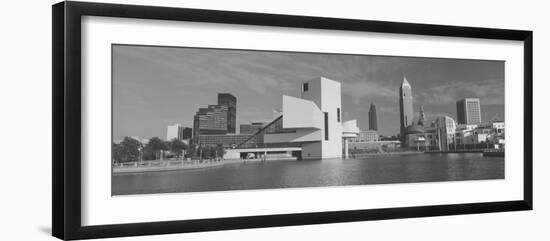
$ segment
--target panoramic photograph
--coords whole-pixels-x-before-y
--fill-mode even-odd
[[[505,101],[505,61],[461,59],[294,52],[112,44],[112,159],[111,195],[125,195],[266,189],[335,187],[341,186],[455,181],[479,181],[505,178]]]

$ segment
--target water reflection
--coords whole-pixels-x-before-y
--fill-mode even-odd
[[[254,163],[247,163],[231,164],[203,169],[129,174],[117,174],[112,177],[112,195],[179,192],[221,191],[228,190],[259,189],[298,187],[310,187],[399,183],[492,179],[504,179],[504,158],[496,157],[484,157],[480,154],[468,154],[431,154],[385,157],[362,159],[340,159]]]

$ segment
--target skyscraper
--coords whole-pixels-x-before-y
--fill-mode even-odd
[[[169,140],[175,139],[182,140],[183,138],[183,129],[184,127],[179,124],[175,124],[167,127],[167,131],[166,140],[171,141]]]
[[[378,120],[377,116],[376,107],[372,102],[369,111],[369,130],[374,130],[378,131]]]
[[[413,106],[412,91],[411,86],[405,76],[399,89],[400,121],[400,131],[401,141],[403,142],[406,140],[405,133],[406,128],[413,123]]]
[[[227,132],[230,133],[235,133],[236,131],[236,106],[237,98],[232,95],[228,93],[218,93],[218,105],[221,106],[226,106],[228,110],[227,113]]]
[[[167,129],[167,135],[166,140],[170,141],[171,140],[175,139],[182,140],[191,139],[192,135],[192,129],[188,127],[184,127],[180,124],[173,124],[175,125],[168,126]]]
[[[478,98],[464,98],[456,102],[457,108],[457,119],[459,124],[477,124],[482,122],[481,116],[480,99]]]
[[[227,106],[214,105],[210,105],[206,108],[199,108],[194,117],[193,126],[193,138],[197,141],[199,136],[205,134],[224,134],[228,133],[228,126],[227,122],[228,113],[227,115],[228,110]]]

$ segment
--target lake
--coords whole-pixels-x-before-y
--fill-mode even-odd
[[[112,180],[112,195],[169,193],[261,189],[283,188],[381,184],[471,180],[496,179],[504,179],[504,157],[483,157],[481,153],[394,155],[381,157],[372,157],[361,159],[337,159],[315,160],[255,162],[228,164],[220,166],[200,169],[136,173],[114,174]]]

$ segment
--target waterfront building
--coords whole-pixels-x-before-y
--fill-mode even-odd
[[[505,142],[505,135],[504,122],[500,121],[493,121],[495,122],[481,123],[474,125],[458,125],[457,131],[455,135],[455,139],[457,148],[461,149],[476,148],[486,148],[491,147],[494,145],[498,145],[503,146]]]
[[[438,148],[438,135],[436,127],[426,127],[416,124],[414,124],[407,127],[405,131],[406,137],[405,145],[418,151],[437,150]]]
[[[369,130],[379,131],[378,130],[378,119],[377,115],[376,106],[373,104],[370,105],[368,116],[369,114]]]
[[[240,127],[240,134],[253,134],[257,132],[268,124],[267,122],[252,122],[249,124],[241,124]]]
[[[410,84],[405,77],[404,77],[399,89],[399,96],[400,118],[400,131],[401,141],[406,144],[406,136],[405,129],[413,123],[413,117],[414,119],[413,110],[413,106],[412,89]]]
[[[193,124],[193,129],[192,133],[193,139],[196,144],[199,144],[199,135],[218,135],[230,133],[235,133],[236,125],[236,98],[232,95],[228,93],[218,93],[218,105],[210,105],[206,108],[199,108],[194,117]]]
[[[358,134],[358,136],[354,138],[350,139],[350,142],[370,142],[377,141],[379,140],[379,136],[377,132],[378,131],[370,130],[361,130]]]
[[[354,120],[345,122],[342,120],[341,99],[341,83],[324,77],[320,77],[304,82],[300,85],[301,89],[301,98],[294,97],[283,95],[282,100],[282,115],[278,117],[253,136],[263,135],[264,146],[283,148],[300,148],[300,159],[308,159],[338,158],[342,157],[343,143],[344,138],[349,138],[356,137],[359,131]],[[237,146],[239,148],[248,144],[246,141]],[[266,154],[269,150],[265,149]]]
[[[464,98],[456,102],[457,108],[457,119],[459,124],[477,124],[482,122],[481,114],[480,99],[478,98]]]
[[[247,140],[253,145],[261,145],[262,141],[261,136],[257,136],[249,140],[249,138],[253,135],[249,134],[236,134],[230,133],[232,134],[203,134],[197,137],[199,146],[216,146],[221,145],[226,148],[233,148],[239,144]]]
[[[438,138],[437,136],[438,147],[440,151],[448,151],[452,149],[454,145],[455,134],[457,130],[457,125],[454,119],[446,115],[438,117],[434,121]]]
[[[227,108],[227,119],[226,117],[227,123],[227,133],[236,133],[236,115],[237,101],[236,97],[228,93],[218,93],[218,105],[221,106],[226,106]]]
[[[349,148],[352,152],[359,153],[364,152],[370,150],[375,150],[379,152],[383,152],[384,150],[385,149],[392,150],[400,147],[401,142],[396,140],[382,141],[378,140],[380,141],[360,142],[349,142]]]
[[[224,134],[228,132],[227,127],[227,106],[210,105],[206,108],[200,108],[194,117],[194,127],[193,125],[194,132],[194,136],[198,136],[202,134]]]
[[[192,138],[192,129],[188,127],[184,127],[180,124],[175,124],[167,127],[166,141],[167,140],[171,140],[175,139],[182,140],[187,140]]]

